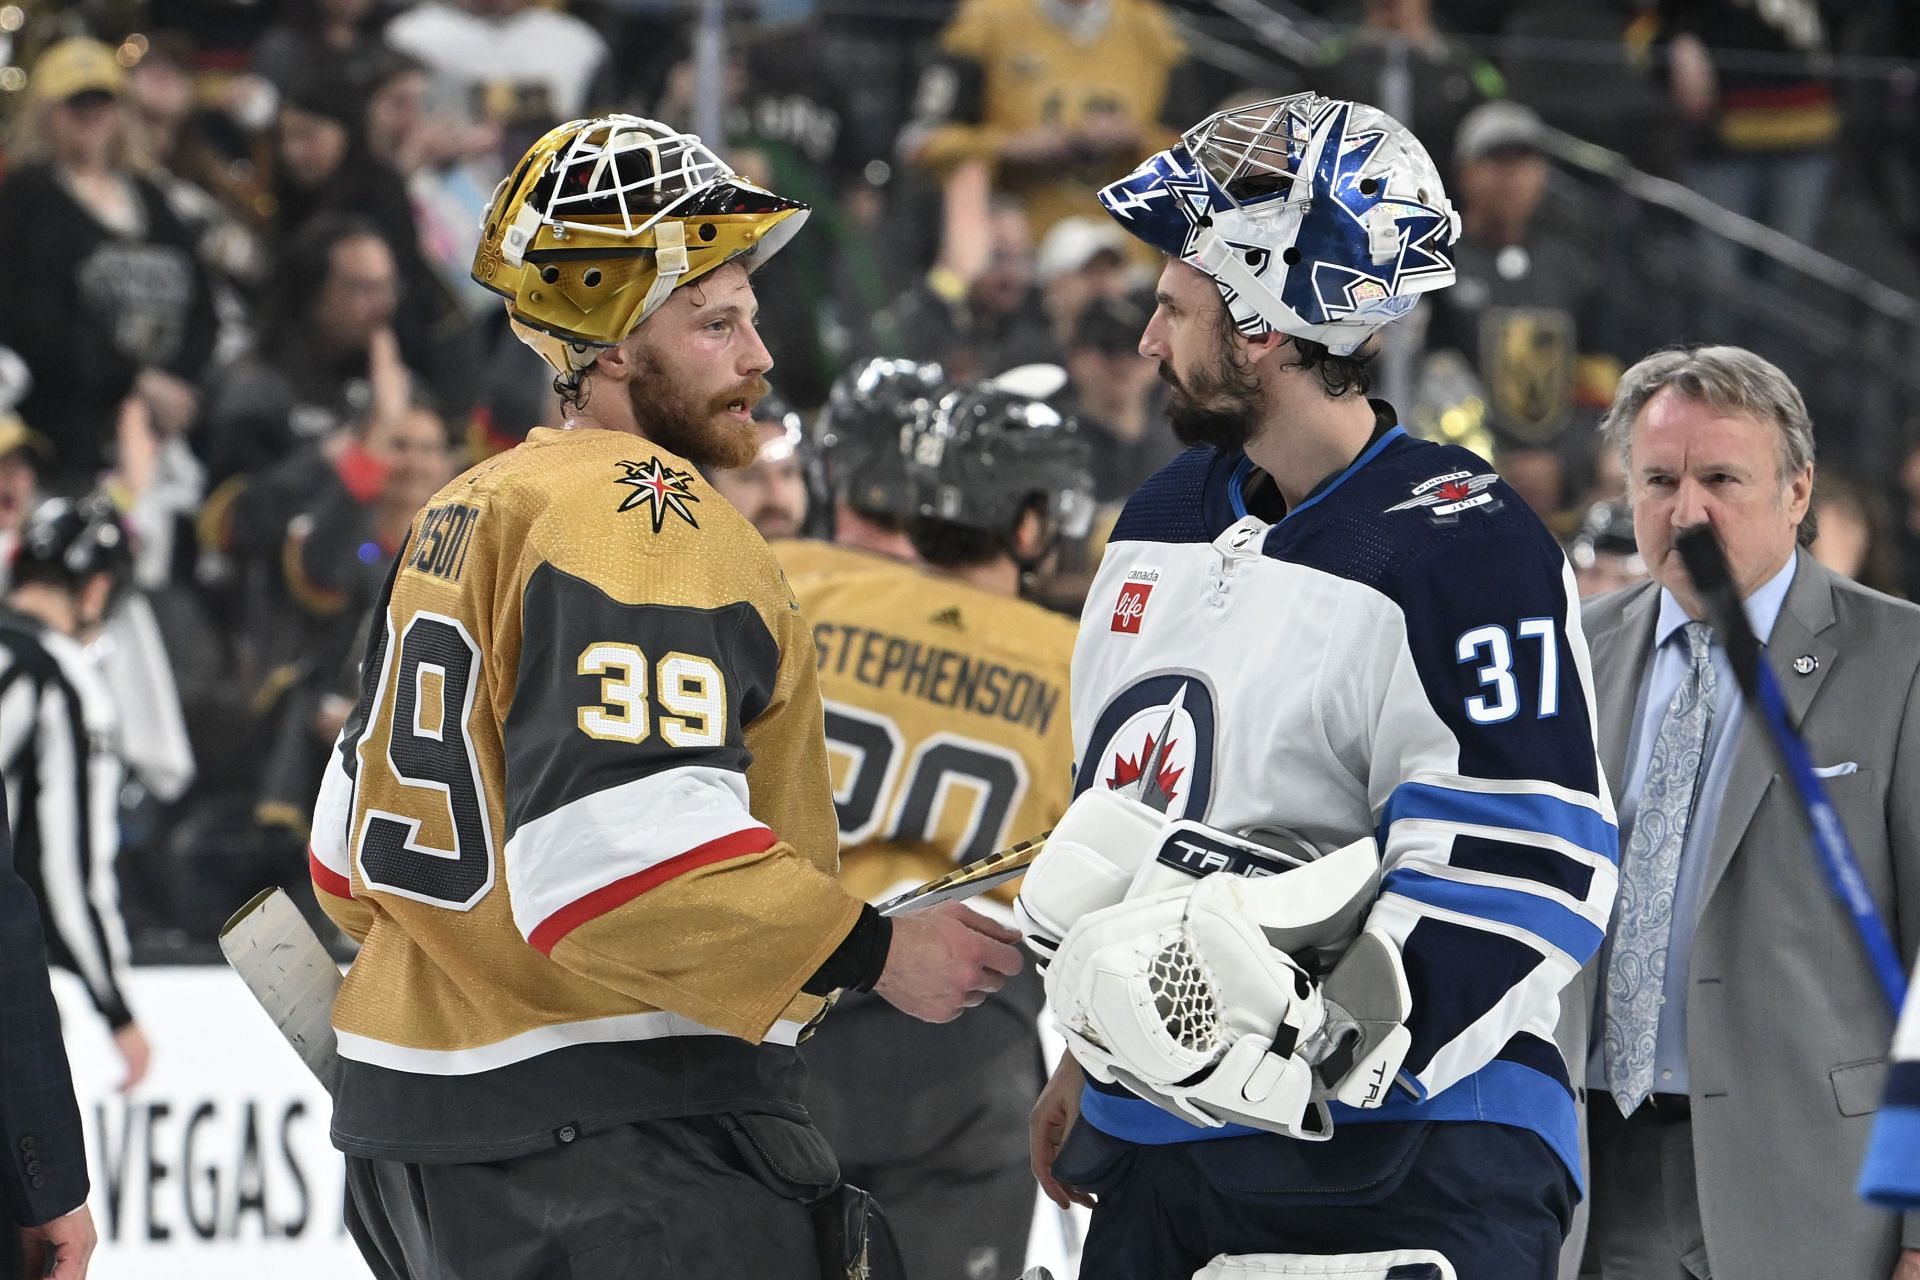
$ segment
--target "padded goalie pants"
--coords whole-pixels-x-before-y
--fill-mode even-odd
[[[832,1142],[848,1181],[871,1192],[885,1209],[913,1280],[997,1280],[1020,1273],[1037,1196],[1028,1163],[1027,1120],[1044,1079],[1036,1023],[1044,991],[1031,965],[986,1002],[949,1024],[927,1025],[902,1014],[877,997],[847,993],[801,1050],[809,1075],[806,1101],[816,1123]]]
[[[1306,1143],[1269,1134],[1158,1146],[1129,1143],[1077,1123],[1054,1165],[1055,1176],[1098,1197],[1081,1263],[1081,1274],[1107,1280],[1172,1280],[1191,1276],[1216,1255],[1264,1253],[1342,1254],[1418,1248],[1440,1251],[1453,1264],[1459,1280],[1554,1280],[1575,1196],[1569,1175],[1545,1142],[1526,1130],[1479,1122],[1348,1124],[1326,1143]]]
[[[809,1126],[767,1115],[731,1114],[620,1124],[524,1157],[488,1163],[422,1164],[348,1156],[348,1226],[377,1280],[805,1280],[821,1280],[808,1203],[834,1186],[838,1171],[823,1138]]]

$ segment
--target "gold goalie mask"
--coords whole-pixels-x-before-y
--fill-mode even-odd
[[[562,376],[575,376],[591,366],[599,351],[624,340],[678,288],[738,257],[752,253],[761,262],[784,246],[807,218],[808,208],[745,181],[697,137],[646,118],[611,115],[560,125],[539,139],[496,190],[485,213],[472,271],[474,280],[504,297],[516,332]]]

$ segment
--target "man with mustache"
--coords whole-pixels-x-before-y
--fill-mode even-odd
[[[1573,1094],[1554,1037],[1560,990],[1599,944],[1614,893],[1615,823],[1597,759],[1576,590],[1550,533],[1476,455],[1409,437],[1390,404],[1366,398],[1379,330],[1454,277],[1448,251],[1460,227],[1421,143],[1378,109],[1304,93],[1214,115],[1099,197],[1119,225],[1168,255],[1140,346],[1169,383],[1172,428],[1191,447],[1137,490],[1115,526],[1083,616],[1071,675],[1078,795],[1024,881],[1019,903],[1068,1052],[1031,1119],[1032,1167],[1055,1202],[1095,1202],[1081,1272],[1108,1280],[1347,1277],[1351,1280],[1552,1280],[1580,1178]]]
[[[798,230],[806,208],[742,180],[697,139],[646,119],[617,115],[563,125],[538,141],[489,205],[473,275],[505,298],[514,327],[554,368],[566,429],[541,430],[444,487],[417,518],[371,627],[361,698],[328,767],[313,824],[312,872],[326,910],[363,945],[333,1008],[341,1061],[332,1136],[348,1157],[349,1226],[376,1275],[518,1280],[557,1275],[814,1278],[846,1222],[835,1158],[802,1107],[796,1040],[838,988],[870,989],[915,1017],[941,1022],[982,1001],[1021,966],[1014,933],[957,906],[890,923],[841,888],[812,640],[767,546],[695,470],[751,463],[759,445],[752,411],[771,361],[757,333],[750,271]]]

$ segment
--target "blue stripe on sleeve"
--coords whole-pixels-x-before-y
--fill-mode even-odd
[[[1380,890],[1409,900],[1521,929],[1554,945],[1580,964],[1598,950],[1604,930],[1557,903],[1527,892],[1495,886],[1447,880],[1408,868],[1396,868],[1385,877]]]
[[[1594,810],[1543,794],[1475,792],[1427,783],[1407,782],[1396,787],[1382,810],[1380,825],[1383,836],[1395,822],[1419,819],[1553,835],[1617,864],[1619,853],[1618,829]]]

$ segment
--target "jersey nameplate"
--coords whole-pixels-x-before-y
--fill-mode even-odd
[[[880,690],[891,689],[942,706],[996,718],[1045,733],[1061,703],[1063,690],[1043,677],[987,659],[858,626],[818,623],[813,628],[818,668],[823,674],[848,675],[858,683]]]
[[[477,508],[458,503],[449,503],[429,509],[422,521],[419,536],[407,562],[407,567],[456,584],[463,572],[472,532],[479,516]]]

